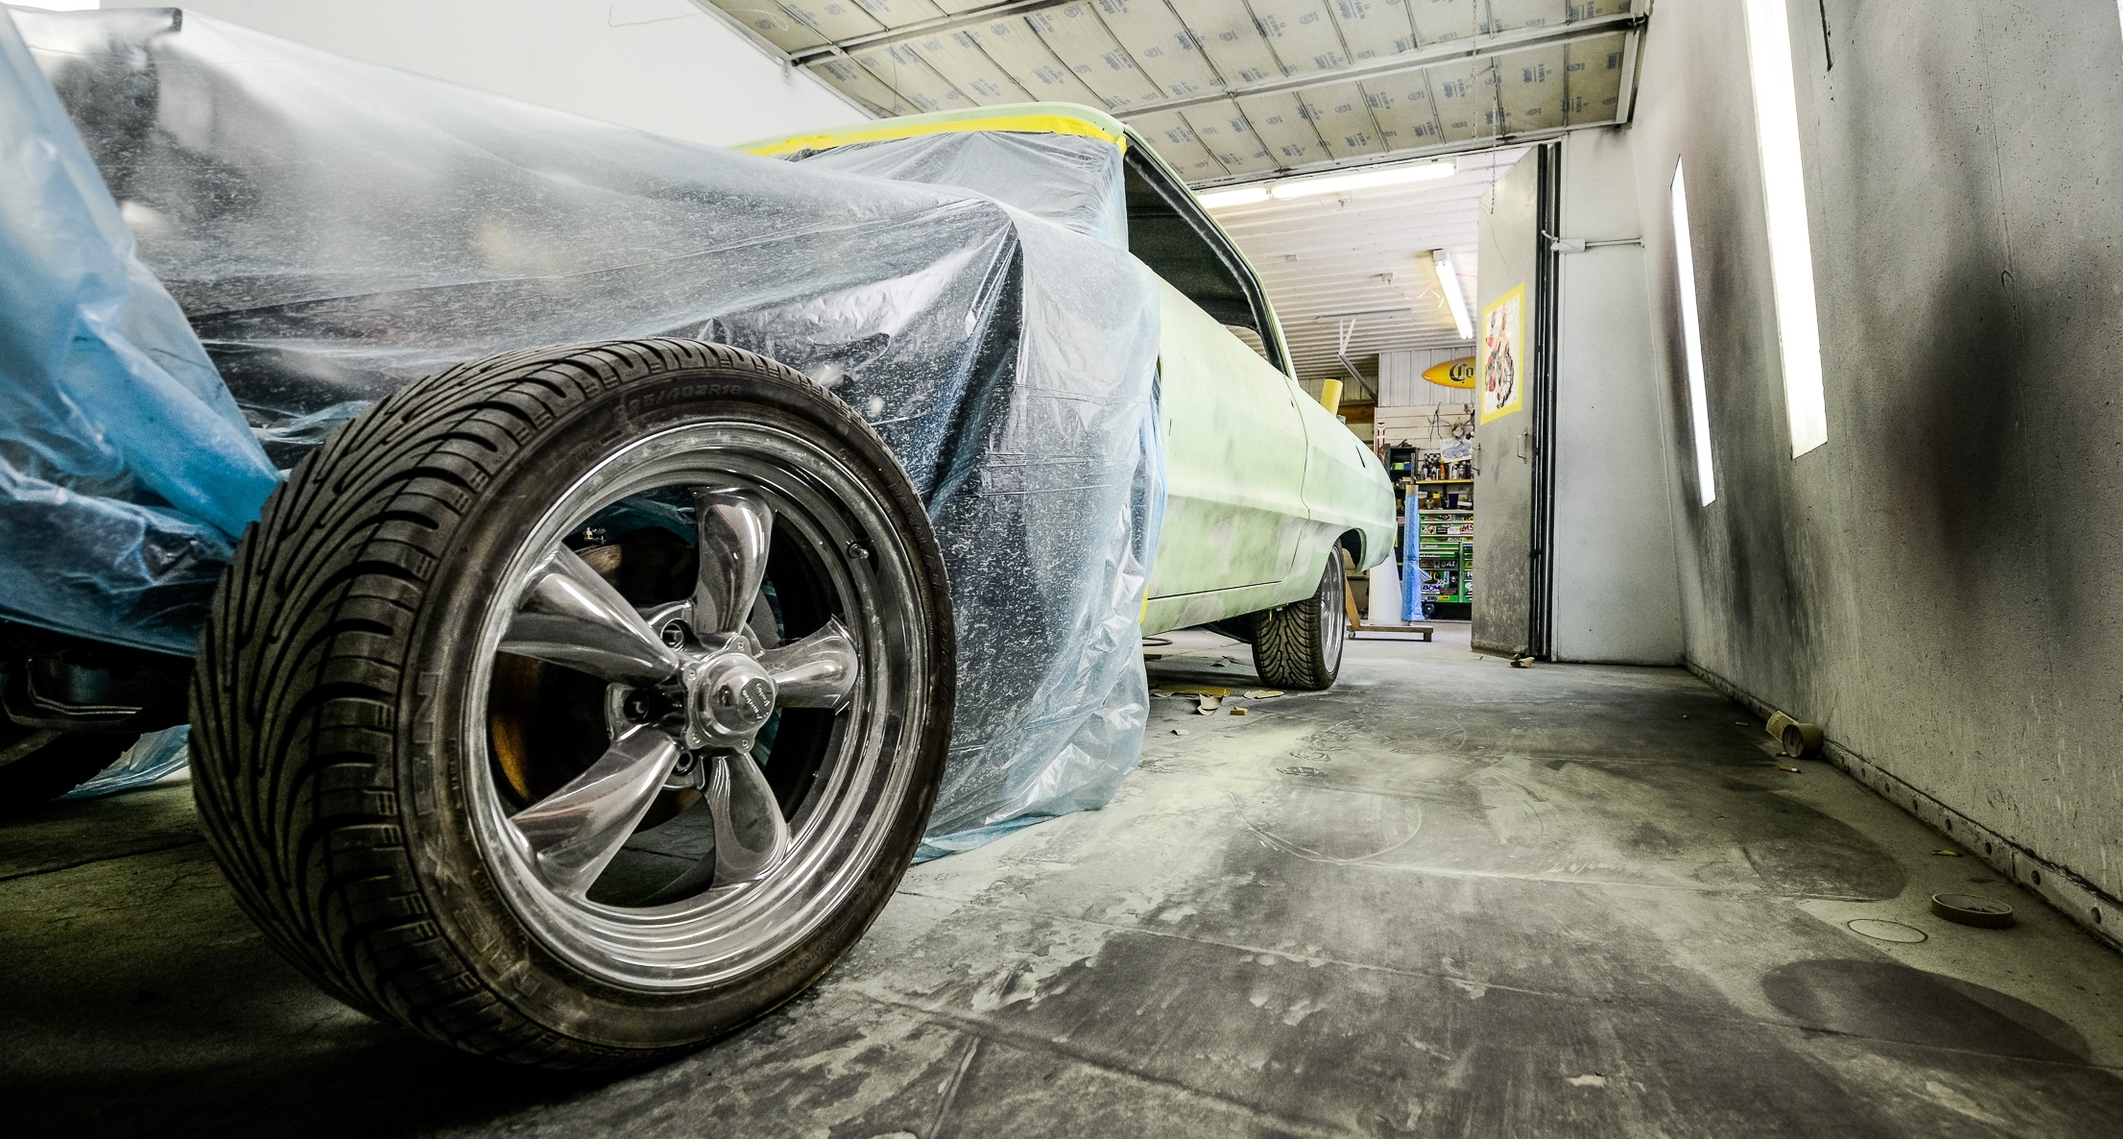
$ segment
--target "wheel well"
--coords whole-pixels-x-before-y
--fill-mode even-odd
[[[1352,529],[1341,534],[1337,540],[1337,544],[1348,551],[1357,566],[1365,565],[1364,537],[1361,531]]]

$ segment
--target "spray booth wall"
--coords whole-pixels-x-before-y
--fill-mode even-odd
[[[2081,919],[2116,924],[2112,905],[2123,879],[2123,375],[2123,34],[2113,0],[1984,3],[1968,0],[1791,0],[1788,6],[1825,372],[1828,443],[1793,459],[1782,380],[1742,0],[1662,0],[1651,23],[1633,138],[1654,334],[1671,455],[1687,660],[1751,698],[1823,725],[1830,740],[1891,778],[1875,784],[1939,824],[1959,816],[1964,845],[2001,838],[2020,851],[1992,854],[2046,893],[2077,891]],[[1699,506],[1668,197],[1677,160],[1684,160],[1703,335],[1716,500]]]

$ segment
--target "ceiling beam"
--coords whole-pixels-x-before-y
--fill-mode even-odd
[[[1320,71],[1242,86],[1210,94],[1143,106],[1137,113],[1183,110],[1223,102],[1236,97],[1295,91],[1327,84],[1387,77],[1458,59],[1481,58],[1510,51],[1566,42],[1621,30],[1636,30],[1648,17],[1634,12],[1594,18],[1561,25],[1528,28],[1465,40],[1434,41],[1430,46],[1350,67],[1329,71]]]
[[[1345,159],[1304,164],[1274,170],[1189,182],[1189,187],[1199,192],[1287,178],[1299,175],[1360,169],[1376,166],[1514,147],[1556,137],[1577,130],[1618,125],[1620,121],[1603,119],[1596,122],[1574,124],[1529,131],[1482,136],[1455,143],[1443,143],[1431,147],[1403,149]]]

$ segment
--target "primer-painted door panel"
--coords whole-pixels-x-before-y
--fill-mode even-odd
[[[1149,595],[1153,599],[1278,583],[1289,575],[1308,525],[1303,491],[1309,446],[1293,383],[1198,306],[1161,281],[1160,395],[1167,447],[1167,504]]]

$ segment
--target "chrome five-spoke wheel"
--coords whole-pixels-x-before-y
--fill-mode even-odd
[[[239,551],[202,649],[193,698],[202,817],[239,896],[285,953],[350,1003],[470,1050],[546,1065],[625,1064],[707,1040],[797,994],[848,950],[881,908],[913,854],[942,772],[953,694],[952,627],[941,559],[918,497],[888,450],[861,421],[802,377],[752,355],[685,341],[642,341],[498,357],[414,384],[358,419],[298,471]]]

